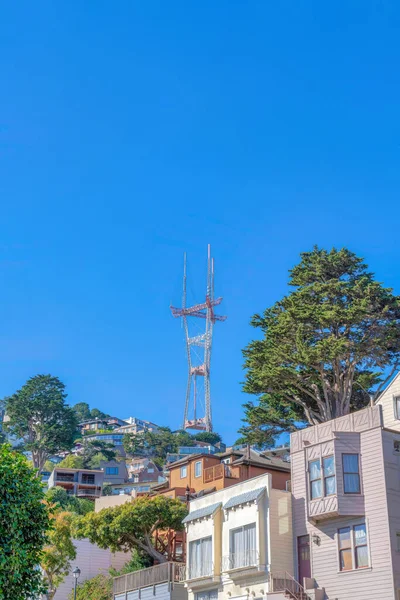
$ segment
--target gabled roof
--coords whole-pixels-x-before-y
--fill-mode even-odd
[[[400,369],[397,373],[391,380],[385,388],[380,394],[378,398],[375,400],[375,404],[380,404],[384,397],[386,393],[394,383],[400,375]]]
[[[198,453],[196,454],[192,454],[185,457],[169,464],[167,467],[168,471],[169,470],[174,467],[184,465],[194,460],[198,460],[205,457],[208,458],[216,458],[214,459],[219,460],[218,456],[206,453]]]
[[[236,456],[239,454],[239,458],[232,462],[233,465],[248,464],[265,468],[270,468],[274,470],[281,470],[289,472],[291,467],[289,462],[285,462],[282,458],[278,457],[274,457],[266,456],[251,449],[249,453],[248,450],[238,453],[236,450],[233,454]]]
[[[262,487],[254,490],[249,491],[233,497],[228,500],[224,506],[224,510],[235,507],[246,503],[255,501],[265,492],[266,488]]]
[[[218,502],[218,503],[204,507],[189,513],[181,522],[186,523],[199,519],[211,516],[222,506],[222,502]]]

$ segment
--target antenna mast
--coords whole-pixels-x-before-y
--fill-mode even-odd
[[[212,431],[212,419],[210,389],[210,368],[213,330],[214,322],[219,321],[225,321],[227,317],[214,314],[214,307],[222,303],[222,297],[214,298],[214,260],[211,256],[211,248],[208,244],[207,274],[206,297],[205,302],[190,307],[186,306],[187,297],[186,288],[187,269],[185,252],[184,257],[183,290],[182,308],[170,307],[173,317],[182,319],[185,336],[188,365],[188,378],[186,392],[183,428],[201,430]],[[189,333],[188,316],[205,319],[205,332],[191,338]],[[204,416],[199,416],[199,406],[198,401],[200,397],[197,377],[204,377]],[[198,354],[192,351],[196,348],[202,349],[200,362]],[[192,418],[190,413],[192,407]]]

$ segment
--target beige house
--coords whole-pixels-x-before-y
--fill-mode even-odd
[[[374,406],[292,434],[291,439],[291,450],[295,568],[294,575],[309,591],[310,596],[321,592],[321,597],[331,600],[400,600],[400,375],[396,376]]]
[[[197,499],[190,502],[190,512],[184,520],[187,533],[187,563],[185,581],[189,595],[189,600],[222,600],[238,598],[269,598],[269,592],[275,591],[273,598],[277,600],[286,597],[279,593],[283,588],[283,582],[288,580],[286,587],[292,586],[291,574],[293,569],[291,494],[284,490],[272,489],[271,474],[265,474]]]

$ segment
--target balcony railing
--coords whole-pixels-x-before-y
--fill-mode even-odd
[[[292,577],[289,573],[285,572],[277,572],[271,574],[270,579],[272,592],[280,591],[285,593],[286,597],[290,598],[294,600],[311,600],[309,596],[303,586]]]
[[[74,475],[66,475],[57,473],[56,476],[56,481],[64,482],[73,483],[75,482],[75,478]]]
[[[208,483],[219,479],[228,478],[239,479],[239,470],[223,463],[210,467],[204,470],[204,483]]]
[[[114,578],[114,595],[120,594],[166,582],[171,583],[179,583],[184,581],[185,577],[185,565],[182,563],[167,562],[122,576]]]
[[[96,498],[101,496],[101,488],[96,488],[98,489],[78,489],[77,492],[77,496],[96,497]]]
[[[93,476],[84,476],[83,474],[82,479],[81,484],[95,485],[95,477]]]
[[[214,567],[211,561],[200,561],[195,564],[189,566],[187,573],[187,579],[192,580],[204,578],[209,577],[213,577],[214,571]]]
[[[255,550],[248,550],[241,553],[231,553],[227,555],[222,558],[222,571],[224,572],[231,571],[237,569],[246,569],[259,566],[259,553]]]

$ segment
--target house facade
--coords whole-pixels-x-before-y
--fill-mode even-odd
[[[291,497],[290,491],[272,489],[272,478],[270,474],[265,474],[247,481],[239,483],[190,502],[189,514],[184,520],[187,536],[187,557],[185,581],[188,591],[189,600],[226,600],[226,598],[269,598],[273,590],[275,600],[282,598],[282,582],[290,578],[288,574],[293,572]]]
[[[328,600],[399,600],[400,596],[400,376],[398,375],[380,397],[375,405],[337,419],[293,433],[291,437],[294,555],[294,576],[310,590],[323,589]]]
[[[272,487],[279,489],[287,489],[290,478],[290,463],[286,462],[279,457],[265,458],[250,449],[245,452],[231,451],[218,455],[202,454],[190,455],[168,466],[170,488],[188,488],[192,491],[210,490],[214,487],[217,491],[266,473],[271,474],[272,482]]]
[[[83,498],[95,500],[101,496],[104,477],[104,473],[102,470],[74,469],[55,467],[48,480],[48,489],[57,486],[64,488],[68,494]]]

